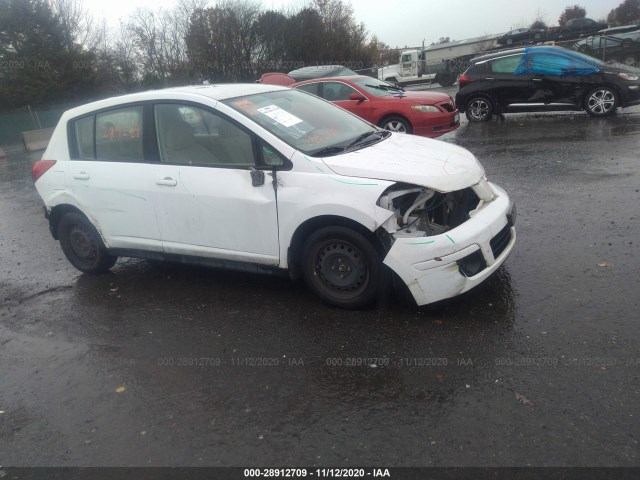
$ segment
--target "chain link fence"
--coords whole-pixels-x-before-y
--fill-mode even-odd
[[[63,112],[71,108],[76,105],[59,105],[37,108],[25,107],[9,112],[4,112],[0,113],[0,145],[15,145],[22,143],[22,132],[55,127]]]

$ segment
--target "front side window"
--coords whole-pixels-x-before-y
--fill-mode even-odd
[[[293,147],[307,154],[324,156],[339,153],[355,141],[368,133],[373,133],[377,131],[369,124],[359,118],[316,97],[296,90],[287,89],[229,99],[223,102]]]
[[[591,73],[594,67],[576,58],[551,54],[542,53],[531,55],[530,60],[532,67],[533,74],[543,74],[559,76],[574,76],[584,74],[581,72]]]
[[[349,95],[352,93],[358,93],[357,91],[348,85],[341,82],[325,82],[323,85],[323,92],[322,97],[329,101],[344,101],[349,100]]]
[[[154,105],[154,112],[160,158],[163,163],[248,168],[256,165],[251,135],[229,120],[208,110],[191,105],[184,105],[176,103]]]

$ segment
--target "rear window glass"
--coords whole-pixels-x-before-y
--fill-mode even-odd
[[[143,160],[143,148],[141,131],[142,127],[143,107],[137,106],[108,111],[96,115],[96,160]]]
[[[314,95],[319,96],[319,83],[311,83],[309,84],[301,85],[295,88],[310,93]]]
[[[69,150],[75,150],[75,158],[86,160],[125,161],[143,161],[142,125],[143,111],[142,105],[111,110],[88,116],[72,121],[72,128],[75,139],[75,148]]]
[[[77,148],[79,159],[95,159],[94,127],[94,116],[89,116],[75,121],[75,136],[77,140]]]
[[[494,73],[514,73],[519,64],[521,59],[523,55],[513,55],[507,57],[496,59],[491,62],[491,71]]]

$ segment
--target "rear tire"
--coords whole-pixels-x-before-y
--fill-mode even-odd
[[[588,114],[595,117],[603,117],[613,114],[619,105],[619,96],[616,91],[609,87],[603,87],[594,88],[585,96],[584,107]]]
[[[321,228],[309,236],[304,245],[302,256],[303,275],[309,288],[325,302],[341,308],[356,309],[365,307],[374,302],[381,292],[385,273],[379,254],[369,240],[359,233],[349,228],[336,226]]]
[[[465,114],[470,122],[482,122],[491,120],[493,112],[493,107],[491,101],[487,98],[483,96],[478,96],[470,98],[465,107]]]
[[[67,212],[60,220],[58,227],[58,236],[62,250],[71,264],[79,270],[86,273],[102,273],[107,271],[118,261],[116,256],[109,255],[97,230],[85,216],[77,212]]]
[[[391,116],[382,119],[379,123],[378,126],[386,130],[398,133],[403,133],[412,134],[412,127],[408,120],[402,117],[398,116]]]

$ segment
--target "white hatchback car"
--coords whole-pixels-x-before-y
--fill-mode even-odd
[[[313,95],[283,87],[257,84],[184,87],[133,94],[103,100],[69,110],[63,115],[41,160],[32,167],[33,179],[44,204],[51,231],[71,263],[82,272],[103,272],[113,266],[118,256],[171,260],[216,266],[249,267],[253,270],[288,270],[292,278],[303,276],[311,289],[325,301],[345,308],[359,308],[376,301],[386,284],[387,266],[405,282],[419,305],[453,297],[481,283],[505,261],[515,243],[515,210],[505,191],[487,181],[482,166],[469,151],[440,141],[384,131]]]

